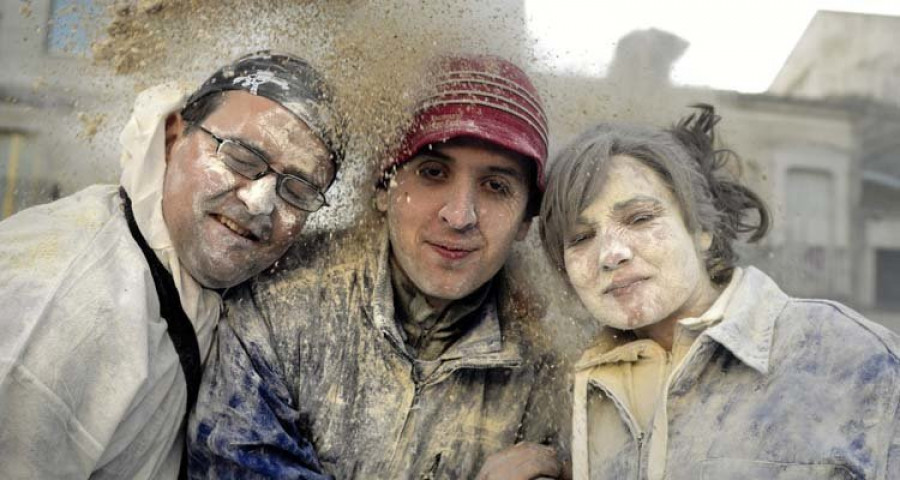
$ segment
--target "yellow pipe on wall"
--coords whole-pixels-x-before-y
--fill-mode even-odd
[[[22,135],[18,134],[12,134],[11,138],[9,154],[9,161],[7,169],[7,182],[2,205],[2,218],[8,217],[14,213],[15,203],[15,197],[18,169],[20,158]]]

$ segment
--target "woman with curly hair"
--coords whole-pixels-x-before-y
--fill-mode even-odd
[[[715,127],[720,119],[709,105],[699,105],[700,110],[666,130],[606,123],[591,128],[562,151],[550,168],[542,212],[542,239],[546,252],[592,316],[605,328],[575,367],[573,459],[575,478],[708,479],[900,478],[900,444],[897,412],[900,395],[898,337],[843,305],[831,301],[798,299],[786,295],[768,275],[753,267],[738,267],[733,244],[740,236],[756,242],[769,230],[770,216],[763,200],[732,177],[728,164],[738,159],[731,151],[715,149]]]

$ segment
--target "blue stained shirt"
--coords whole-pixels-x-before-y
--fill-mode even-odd
[[[324,473],[315,451],[305,434],[299,430],[299,415],[283,381],[278,374],[259,352],[260,346],[253,341],[242,342],[227,322],[222,322],[217,332],[217,345],[209,359],[198,405],[212,402],[214,397],[227,399],[221,414],[203,418],[192,424],[192,445],[209,445],[209,448],[191,448],[189,452],[190,478],[202,479],[213,478],[227,479],[270,478],[305,480],[324,480],[332,478]]]

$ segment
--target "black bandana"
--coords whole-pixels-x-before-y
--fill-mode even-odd
[[[187,101],[186,106],[209,94],[228,90],[241,90],[275,101],[299,118],[316,133],[330,151],[336,167],[340,164],[343,155],[341,138],[342,126],[339,116],[334,106],[330,88],[319,73],[304,60],[287,54],[260,51],[245,56],[215,72]]]

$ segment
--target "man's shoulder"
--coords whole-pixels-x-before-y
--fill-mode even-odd
[[[77,233],[72,237],[83,237],[83,231],[98,230],[115,213],[118,203],[118,187],[111,185],[93,185],[70,195],[51,202],[30,207],[20,211],[0,223],[0,234],[7,236],[15,235],[21,237],[32,233],[44,235],[51,231],[59,235],[66,235],[74,229]]]
[[[0,223],[0,259],[5,275],[17,277],[23,275],[43,279],[49,279],[66,271],[68,265],[98,250],[95,245],[111,250],[116,248],[116,238],[126,236],[128,229],[123,215],[119,215],[117,187],[109,185],[96,185],[56,201],[23,210]],[[135,244],[133,249],[139,253]]]
[[[118,214],[117,191],[115,186],[96,186],[58,201],[21,212],[9,225],[4,222],[0,232],[0,295],[9,321],[0,322],[0,350],[25,365],[37,379],[65,378],[77,385],[76,379],[83,378],[85,384],[100,377],[92,375],[105,369],[119,371],[146,367],[134,349],[147,346],[148,322],[159,321],[157,302],[147,301],[154,287],[141,251],[131,238],[124,216]],[[85,370],[70,374],[60,374],[66,368]],[[54,359],[66,359],[62,364],[53,364]],[[86,361],[93,366],[89,369],[83,369]],[[165,329],[152,328],[155,333]]]
[[[373,232],[368,229],[351,228],[334,231],[321,231],[303,235],[274,267],[260,276],[259,280],[266,282],[282,281],[302,275],[304,271],[319,271],[340,270],[343,266],[359,264],[377,252],[379,248],[379,237],[378,232]]]
[[[376,267],[378,253],[381,246],[379,232],[371,229],[352,228],[343,230],[319,232],[304,235],[275,266],[258,276],[252,284],[252,290],[258,299],[275,296],[279,298],[289,297],[298,299],[306,293],[312,294],[332,284],[343,284]]]
[[[524,354],[534,361],[555,361],[559,355],[547,324],[547,301],[534,287],[526,276],[513,265],[507,265],[495,278],[498,313],[503,330],[504,341],[514,341],[519,343]]]
[[[298,340],[327,342],[333,332],[354,324],[351,320],[358,310],[349,307],[362,301],[360,296],[372,291],[370,266],[378,256],[379,244],[359,231],[344,231],[322,232],[305,235],[279,263],[277,267],[260,275],[256,279],[226,294],[226,322],[243,342],[257,343],[263,350],[290,358],[299,344]]]

